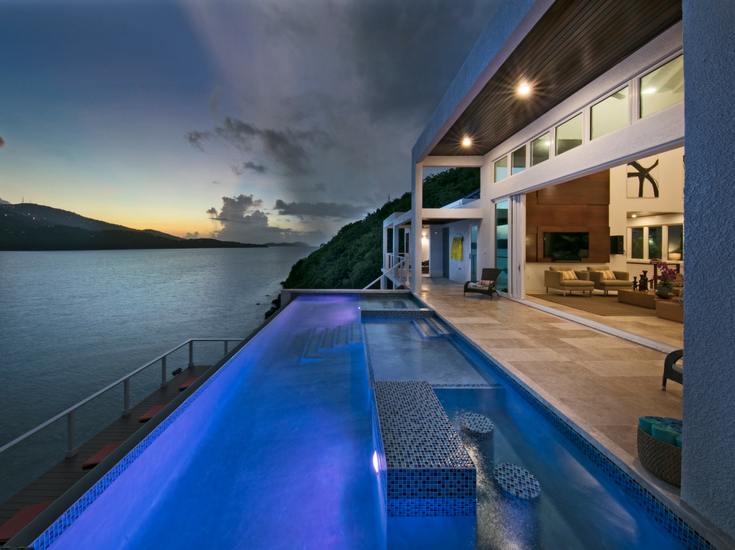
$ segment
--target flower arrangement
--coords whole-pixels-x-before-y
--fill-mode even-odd
[[[658,277],[657,286],[660,287],[673,288],[673,281],[676,277],[676,271],[672,268],[668,267],[667,263],[662,261],[658,261],[656,265],[658,270],[660,274]]]

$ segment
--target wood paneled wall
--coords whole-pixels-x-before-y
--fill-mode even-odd
[[[582,262],[597,263],[606,263],[610,261],[610,238],[609,219],[610,185],[609,170],[597,173],[528,194],[526,206],[526,262],[551,262],[550,258],[543,258],[543,232],[590,232],[590,258],[582,258]]]

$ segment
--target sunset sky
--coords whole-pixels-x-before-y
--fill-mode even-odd
[[[286,241],[326,242],[340,227],[410,189],[410,150],[495,8],[497,1],[467,0],[322,1],[222,0],[165,1],[161,0],[0,0],[0,199],[12,203],[33,202],[140,229],[151,228],[181,236],[188,234],[249,242]]]

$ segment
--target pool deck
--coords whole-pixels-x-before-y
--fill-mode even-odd
[[[463,285],[444,279],[424,278],[422,291],[418,296],[447,321],[554,407],[596,440],[609,452],[646,477],[651,478],[637,459],[636,429],[639,416],[652,415],[682,418],[683,387],[675,383],[668,384],[666,392],[661,390],[665,354],[658,351],[615,337],[505,298],[491,300],[481,295],[469,294],[463,298]],[[678,488],[666,484],[665,490],[673,496],[678,496]]]
[[[190,378],[199,376],[208,370],[211,366],[194,366],[186,369],[170,380],[165,388],[156,390],[142,401],[130,409],[130,414],[124,417],[120,417],[78,448],[78,452],[74,457],[63,459],[15,495],[0,505],[0,526],[22,508],[31,505],[55,500],[92,470],[82,470],[82,464],[103,447],[113,442],[126,440],[145,424],[138,423],[137,419],[154,406],[167,404],[180,394],[178,387]]]

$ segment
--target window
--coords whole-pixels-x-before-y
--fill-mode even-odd
[[[649,227],[648,246],[648,258],[651,259],[662,260],[662,239],[663,231],[662,227]]]
[[[556,154],[558,155],[581,145],[582,145],[583,135],[584,131],[582,114],[581,113],[556,128]]]
[[[643,228],[632,228],[631,257],[633,259],[644,259],[643,234]]]
[[[504,179],[508,176],[508,160],[507,156],[500,159],[494,163],[495,177],[495,183]]]
[[[531,142],[531,167],[549,159],[550,133],[546,133],[535,140]]]
[[[673,261],[679,261],[683,260],[683,225],[675,225],[673,226],[668,226],[668,242],[667,259]]]
[[[591,109],[591,139],[595,139],[622,127],[628,125],[628,88],[627,86],[595,105]]]
[[[508,292],[508,279],[509,251],[508,247],[509,235],[509,201],[506,200],[495,205],[496,226],[495,229],[496,244],[495,267],[502,270],[496,281],[496,290]]]
[[[522,172],[526,167],[526,145],[518,149],[512,153],[511,158],[512,165],[511,168],[511,175],[513,175]]]
[[[644,117],[680,101],[684,100],[684,79],[683,56],[681,55],[658,68],[640,79],[640,116]]]

